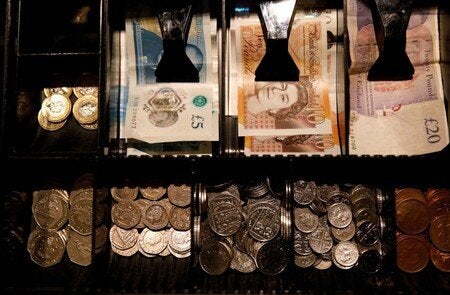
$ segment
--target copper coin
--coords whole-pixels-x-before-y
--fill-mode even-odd
[[[429,259],[429,247],[426,241],[423,237],[412,235],[402,235],[401,238],[397,240],[397,245],[396,249],[397,253],[397,265],[400,270],[410,273],[415,273],[420,271],[424,269],[428,263]]]
[[[436,247],[442,251],[450,252],[450,213],[445,215],[441,215],[434,219],[430,226],[429,233],[431,241]]]
[[[404,189],[397,190],[395,193],[395,197],[396,205],[405,200],[410,199],[414,199],[419,201],[423,203],[426,203],[425,197],[423,193],[420,190],[412,188],[402,188]]]
[[[427,201],[431,217],[433,219],[438,216],[448,214],[450,214],[450,190],[442,189],[437,189],[439,190],[434,190],[430,193],[427,193]]]
[[[428,204],[433,203],[433,201],[435,198],[439,198],[447,196],[450,196],[450,189],[430,189],[432,188],[428,189],[425,195],[426,200]]]
[[[435,267],[444,272],[450,272],[450,253],[441,251],[432,245],[431,244],[430,251],[430,257],[432,262],[435,266]]]
[[[428,225],[430,220],[430,216],[426,204],[416,199],[408,199],[399,203],[396,207],[396,222],[399,229],[405,233],[410,234],[417,234],[425,230]]]

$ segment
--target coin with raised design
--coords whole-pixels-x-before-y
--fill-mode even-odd
[[[400,270],[410,273],[415,273],[420,271],[424,269],[428,263],[429,259],[429,249],[428,245],[426,241],[423,237],[414,235],[401,235],[397,238],[396,249],[397,265]]]
[[[139,190],[143,197],[150,200],[155,201],[159,200],[160,199],[165,195],[167,191],[166,187],[162,186],[156,186],[151,185],[153,186],[144,186],[146,187],[141,186],[140,185]]]
[[[347,205],[343,203],[335,203],[328,207],[328,209],[327,213],[328,219],[331,225],[337,228],[344,228],[348,226],[352,221],[352,213],[351,208]]]
[[[327,252],[331,249],[333,245],[333,241],[327,229],[320,227],[318,227],[318,228],[308,235],[308,239],[311,249],[315,252],[320,254],[323,253]]]
[[[81,124],[91,124],[97,121],[98,117],[98,99],[91,95],[86,95],[76,101],[73,106],[73,114],[76,120]]]
[[[49,122],[55,123],[59,123],[67,119],[70,113],[72,105],[71,101],[67,97],[58,94],[54,94],[49,97],[45,98],[42,103],[41,109],[46,110],[43,114]]]
[[[37,264],[43,267],[48,267],[56,264],[61,261],[65,251],[66,244],[60,232],[44,230],[39,228],[35,228],[30,234],[27,245],[27,249],[30,254],[31,260]]]
[[[183,208],[181,207],[174,206],[171,210],[169,215],[169,219],[170,223],[174,229],[182,231],[189,230],[191,227],[191,211],[190,207]]]
[[[311,252],[310,254],[306,255],[295,255],[294,260],[295,265],[301,268],[306,268],[311,266],[315,263],[317,258],[315,254]]]
[[[74,231],[82,235],[88,235],[92,234],[93,228],[93,199],[83,198],[85,199],[78,199],[70,206],[69,213],[69,222]]]
[[[143,216],[144,220],[143,221],[146,226],[150,229],[154,230],[158,230],[162,229],[168,225],[169,219],[168,215],[164,207],[161,205],[157,203],[151,203],[148,207]]]
[[[90,265],[92,262],[92,257],[93,253],[92,248],[92,236],[90,235],[85,236],[81,235],[74,231],[70,231],[70,232],[66,247],[67,253],[71,261],[79,265],[84,266]]]
[[[315,230],[317,227],[319,223],[319,217],[315,214],[308,208],[295,208],[294,211],[294,222],[298,230],[304,233],[309,233]]]
[[[407,199],[402,201],[396,205],[396,223],[399,229],[403,232],[407,234],[417,234],[424,231],[428,226],[430,221],[430,217],[428,209],[425,203],[422,202],[415,199]]]
[[[230,236],[238,231],[241,225],[242,216],[237,208],[234,204],[226,203],[221,203],[212,208],[208,212],[208,219],[212,230],[221,236]]]
[[[429,230],[429,236],[433,245],[442,251],[450,252],[450,213],[445,215],[441,215],[435,218],[431,224]]]
[[[347,226],[343,228],[341,228],[331,227],[331,232],[334,238],[339,241],[347,241],[352,239],[355,234],[356,230],[355,223],[353,222],[349,222],[351,223]]]
[[[153,231],[149,229],[145,228],[141,233],[139,239],[140,246],[146,253],[155,255],[158,254],[164,250],[168,245],[168,241],[164,239],[164,236],[162,231]]]
[[[55,123],[48,121],[47,116],[47,111],[44,110],[44,109],[40,109],[38,113],[38,122],[40,126],[44,129],[48,131],[55,131],[60,129],[64,126],[67,121],[68,120],[64,120],[58,123]]]
[[[141,213],[139,208],[132,202],[126,203],[118,203],[114,204],[111,210],[111,217],[113,222],[120,227],[124,229],[130,229],[136,226],[139,222],[141,217]]]
[[[225,243],[220,241],[211,241],[205,244],[204,244],[199,254],[199,260],[201,268],[207,273],[211,275],[219,275],[223,273],[228,269],[231,264],[232,258],[232,254]]]
[[[260,202],[251,207],[248,218],[248,229],[250,236],[259,241],[267,241],[271,240],[278,235],[280,228],[280,207],[276,205],[269,203],[264,202]]]
[[[128,249],[132,247],[138,242],[139,234],[137,230],[138,229],[134,229],[126,230],[121,228],[116,225],[113,225],[110,230],[109,238],[110,238],[111,245],[120,250],[124,250]]]
[[[145,226],[144,222],[146,211],[150,205],[151,203],[151,201],[146,199],[138,199],[132,202],[140,209],[141,213],[141,217],[140,222],[134,227],[141,229],[139,228],[144,228]]]
[[[114,200],[120,203],[121,202],[130,202],[136,199],[137,195],[138,195],[139,189],[137,186],[130,186],[126,185],[126,186],[119,187],[115,187],[111,188],[111,195]]]
[[[51,88],[44,88],[43,91],[45,96],[48,97],[54,94],[62,95],[68,98],[70,97],[73,91],[73,88],[71,87],[55,87]]]
[[[73,88],[73,92],[78,99],[80,99],[83,97],[88,95],[91,96],[98,98],[98,87],[91,86],[89,87],[75,87]]]
[[[356,243],[348,241],[342,241],[344,242],[339,242],[333,249],[332,254],[337,263],[345,267],[349,267],[354,265],[358,262],[359,254],[358,249]]]
[[[188,206],[191,202],[191,188],[189,185],[183,184],[180,185],[170,184],[167,189],[167,191],[168,197],[171,203],[175,205],[180,207],[184,207]]]
[[[32,210],[34,219],[39,226],[43,229],[55,231],[61,229],[63,225],[67,222],[69,213],[69,205],[66,199],[63,198],[62,193],[57,190],[52,189],[50,190],[42,190],[33,192],[33,203]]]
[[[430,257],[432,262],[435,267],[441,271],[446,272],[450,272],[450,252],[447,252],[441,251],[432,245],[431,244],[430,251]]]
[[[276,275],[282,272],[286,267],[288,263],[288,252],[286,246],[280,242],[275,240],[263,244],[257,251],[256,258],[256,264],[260,271],[267,275]]]
[[[256,270],[256,265],[252,257],[246,253],[242,252],[235,247],[233,249],[233,257],[230,266],[231,269],[234,269],[242,273],[250,273]]]

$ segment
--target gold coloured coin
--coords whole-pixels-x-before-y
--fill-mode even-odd
[[[86,95],[77,100],[74,104],[73,109],[73,114],[76,120],[81,124],[91,124],[97,121],[98,117],[98,99],[91,95]]]
[[[98,87],[74,87],[73,90],[73,92],[78,99],[80,99],[85,96],[88,95],[96,97],[98,97]]]
[[[38,121],[40,126],[44,129],[50,131],[55,131],[61,129],[65,124],[67,120],[57,123],[53,123],[48,121],[46,115],[43,114],[47,113],[41,109],[38,113]]]
[[[80,124],[81,127],[87,130],[97,130],[98,128],[98,123],[97,121],[91,124]]]
[[[50,97],[51,95],[56,94],[62,95],[68,98],[70,97],[73,91],[72,87],[56,87],[52,88],[44,88],[44,93],[46,97]]]
[[[27,249],[30,254],[31,260],[37,264],[43,267],[48,267],[54,265],[60,261],[64,255],[65,249],[66,244],[60,232],[43,230],[39,228],[32,231],[29,237],[27,245]]]
[[[71,109],[72,105],[70,100],[66,97],[62,95],[58,94],[54,94],[45,99],[42,103],[42,109],[45,109],[47,116],[47,120],[53,123],[58,123],[64,121],[69,116]]]

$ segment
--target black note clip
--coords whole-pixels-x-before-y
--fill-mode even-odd
[[[163,55],[156,69],[155,74],[157,82],[199,82],[199,74],[198,70],[186,54],[186,45],[193,12],[191,0],[164,0],[157,4],[157,15],[163,41]]]
[[[413,0],[369,0],[373,21],[379,52],[380,53],[378,58],[369,70],[368,77],[368,81],[392,81],[411,80],[414,73],[414,68],[406,52],[406,33],[412,9]]]
[[[267,1],[259,1],[259,14],[262,25],[266,43],[266,52],[255,72],[255,81],[299,81],[299,70],[289,53],[288,48],[288,40],[294,16],[296,0],[275,0]]]

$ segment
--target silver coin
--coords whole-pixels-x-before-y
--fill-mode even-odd
[[[349,225],[343,228],[341,228],[331,227],[331,232],[334,238],[339,241],[348,241],[352,239],[355,234],[356,230],[356,227],[354,222],[352,221]]]
[[[111,216],[113,223],[124,229],[130,229],[134,227],[139,224],[141,217],[141,212],[139,208],[132,202],[125,203],[117,203],[112,206],[111,212]]]
[[[298,230],[304,233],[310,233],[316,229],[319,224],[319,217],[310,210],[311,209],[305,208],[295,208],[294,211],[294,222]]]
[[[160,231],[153,231],[147,228],[146,228],[144,229],[143,229],[139,236],[139,245],[146,253],[155,255],[158,254],[164,250],[168,245],[167,241],[165,240],[162,232]]]
[[[207,273],[211,275],[219,275],[223,273],[230,267],[232,259],[232,254],[225,243],[218,241],[212,241],[205,244],[201,249],[199,255],[199,260],[201,268]]]
[[[111,245],[120,250],[124,250],[132,248],[138,241],[139,235],[137,229],[133,229],[127,230],[121,228],[116,225],[113,225],[110,230],[109,238],[110,238]]]
[[[317,193],[317,189],[315,183],[313,182],[308,182],[301,180],[298,181],[293,184],[293,196],[295,201],[300,205],[307,205],[311,203],[316,197]]]
[[[256,265],[252,257],[244,252],[240,251],[235,247],[233,249],[233,257],[230,266],[231,269],[234,269],[242,273],[250,273],[256,270]]]
[[[312,250],[309,244],[308,238],[307,234],[305,234],[299,231],[295,231],[294,236],[294,251],[298,254],[303,256],[308,255],[312,253]]]
[[[345,242],[339,242],[334,248],[332,253],[335,260],[339,265],[346,267],[350,267],[356,264],[358,260],[359,254],[358,249],[356,243],[348,241],[343,241]]]
[[[269,203],[260,203],[254,205],[250,210],[248,221],[248,227],[249,235],[255,239],[259,241],[267,241],[271,240],[279,233],[280,227],[280,207]]]
[[[212,230],[216,233],[221,236],[230,236],[238,231],[241,225],[242,220],[242,216],[237,208],[234,204],[226,203],[221,203],[208,210],[208,219]]]
[[[338,228],[343,228],[348,226],[351,222],[353,217],[351,209],[349,206],[343,203],[336,203],[328,207],[328,214],[327,212],[328,219],[331,225]]]
[[[328,252],[332,247],[333,245],[333,241],[328,231],[322,227],[318,227],[317,229],[308,235],[308,238],[309,244],[311,248],[314,252],[319,253],[319,254]]]
[[[295,265],[301,268],[307,268],[315,264],[317,258],[316,255],[317,254],[311,253],[311,254],[305,255],[295,255],[294,261]]]

